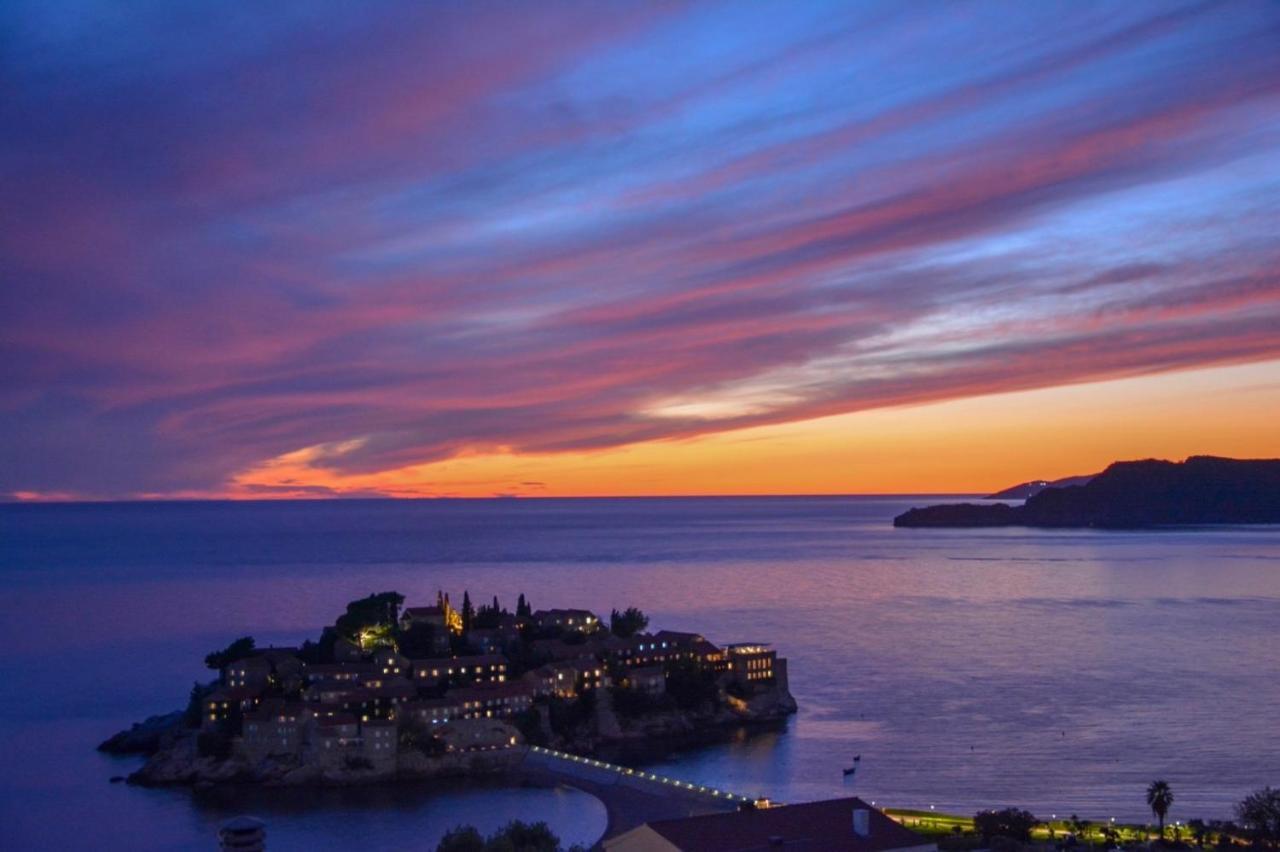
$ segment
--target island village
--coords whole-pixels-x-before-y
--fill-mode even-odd
[[[610,745],[702,742],[738,725],[778,721],[797,709],[788,689],[786,662],[763,642],[716,645],[697,632],[647,631],[648,618],[638,610],[613,611],[607,622],[586,609],[533,610],[522,594],[513,613],[493,601],[475,608],[467,595],[457,608],[442,591],[431,605],[402,607],[404,597],[389,591],[355,601],[318,640],[298,647],[257,647],[249,636],[207,656],[206,664],[222,674],[216,683],[195,685],[187,710],[151,719],[103,743],[104,751],[150,754],[150,760],[128,780],[138,783],[209,786],[221,783],[338,784],[502,772],[532,747],[591,755]]]
[[[613,610],[607,621],[587,609],[533,610],[522,593],[512,613],[493,602],[475,608],[466,594],[459,608],[441,591],[432,605],[403,607],[403,595],[386,591],[353,602],[319,640],[296,647],[258,647],[248,636],[206,656],[205,664],[221,673],[216,682],[194,685],[187,709],[145,720],[99,746],[112,754],[148,754],[147,763],[126,780],[143,785],[185,785],[198,789],[246,783],[274,786],[320,786],[500,776],[504,783],[576,787],[604,803],[608,826],[593,849],[627,852],[719,851],[728,837],[752,846],[777,845],[783,837],[823,838],[824,848],[869,852],[936,852],[936,846],[855,797],[783,807],[764,798],[741,795],[599,760],[593,756],[610,747],[684,746],[709,742],[750,725],[776,725],[798,709],[788,689],[787,662],[762,641],[717,645],[696,632],[647,631],[648,619],[639,609]],[[222,848],[265,849],[264,822],[240,816],[221,827]]]

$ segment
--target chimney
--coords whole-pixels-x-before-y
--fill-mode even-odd
[[[853,831],[856,836],[865,838],[870,836],[869,810],[865,808],[855,808],[853,811]]]

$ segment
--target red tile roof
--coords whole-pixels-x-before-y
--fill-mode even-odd
[[[778,848],[792,852],[883,852],[887,850],[931,845],[932,841],[907,829],[856,797],[786,806],[651,822],[647,826],[684,852],[765,852]],[[866,808],[869,812],[869,834],[864,837],[853,832],[853,811]]]
[[[459,709],[460,705],[458,701],[448,698],[434,698],[432,699],[422,699],[406,703],[403,707],[404,712],[412,713],[422,710],[428,710],[446,708]]]
[[[457,668],[462,665],[471,668],[477,665],[509,664],[507,657],[500,654],[491,654],[489,655],[477,655],[436,658],[418,658],[410,659],[409,663],[416,669],[440,669]]]
[[[205,698],[206,703],[210,701],[244,701],[260,696],[264,690],[261,685],[247,685],[232,687],[221,687],[216,689]]]
[[[660,642],[663,641],[687,644],[691,645],[699,641],[705,641],[705,639],[701,634],[689,632],[661,630],[656,633],[652,637]]]
[[[334,676],[340,674],[369,674],[375,671],[374,663],[363,662],[344,662],[324,664],[314,664],[306,667],[305,672],[308,678],[317,679]]]
[[[449,690],[446,697],[455,701],[524,696],[532,697],[533,691],[529,684],[517,681],[503,683],[481,684]]]
[[[374,688],[366,688],[365,693],[374,697],[383,698],[411,698],[417,696],[417,690],[413,684],[402,678],[397,677],[387,679],[381,686]]]

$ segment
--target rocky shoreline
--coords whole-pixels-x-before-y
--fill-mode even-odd
[[[727,731],[781,721],[797,710],[788,686],[787,661],[761,642],[717,646],[694,632],[644,631],[649,618],[636,607],[612,611],[607,622],[586,609],[534,610],[521,592],[514,614],[501,607],[498,598],[476,608],[464,590],[462,607],[456,610],[444,590],[437,590],[435,606],[402,607],[404,596],[391,590],[354,600],[317,641],[294,647],[257,647],[252,637],[241,637],[205,656],[205,666],[221,673],[216,681],[193,684],[185,710],[150,717],[100,743],[101,752],[146,757],[144,764],[124,780],[136,785],[209,789],[229,786],[330,787],[449,778],[490,778],[517,770],[530,745],[585,756],[652,749],[658,743],[671,750],[724,740]]]
[[[130,784],[149,787],[187,787],[196,792],[231,786],[256,785],[267,787],[338,787],[453,778],[499,778],[513,774],[525,753],[524,743],[501,749],[430,754],[415,748],[400,748],[393,768],[321,764],[298,757],[271,756],[255,760],[237,752],[223,758],[199,754],[199,729],[188,727],[182,710],[150,717],[108,738],[97,747],[102,752],[123,756],[146,756],[145,764],[124,779]],[[548,728],[538,744],[580,755],[601,758],[641,754],[652,756],[687,750],[725,741],[741,730],[775,729],[796,711],[796,702],[784,686],[758,694],[736,707],[725,706],[713,712],[693,713],[674,711],[621,720],[607,702],[601,702],[590,724],[568,737],[555,736]]]
[[[127,783],[147,787],[188,787],[199,792],[221,786],[258,785],[270,787],[337,787],[381,783],[398,780],[428,780],[452,777],[500,776],[510,770],[519,758],[518,750],[450,754],[430,756],[416,750],[406,750],[398,755],[393,771],[355,766],[322,766],[300,758],[268,757],[255,761],[238,754],[223,758],[199,755],[197,744],[198,731],[180,728],[167,732],[165,745],[150,753],[144,765],[126,777]],[[131,753],[115,749],[102,749],[117,754]]]

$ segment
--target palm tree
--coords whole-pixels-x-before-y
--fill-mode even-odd
[[[1175,799],[1168,782],[1163,780],[1155,780],[1148,787],[1146,793],[1146,801],[1154,815],[1159,819],[1159,837],[1163,841],[1165,818]]]

